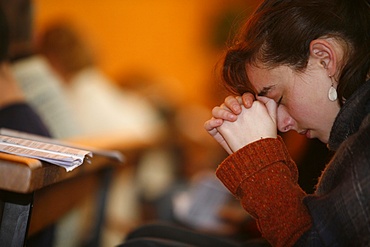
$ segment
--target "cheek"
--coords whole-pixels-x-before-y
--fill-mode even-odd
[[[302,127],[306,125],[311,123],[311,119],[315,119],[317,117],[317,113],[316,109],[311,106],[313,105],[303,100],[294,100],[296,101],[290,100],[292,101],[287,102],[285,106],[283,107],[283,111],[286,111],[286,114],[290,116],[298,125],[303,125]]]
[[[331,128],[334,114],[326,108],[327,104],[314,103],[302,102],[291,102],[291,104],[285,108],[290,116],[296,124],[298,129],[308,129],[315,130],[320,132],[325,133],[329,132]]]
[[[322,108],[325,104],[325,100],[320,93],[311,93],[316,92],[312,87],[314,86],[305,82],[299,82],[299,85],[305,85],[298,87],[294,86],[287,94],[287,100],[284,104],[290,116],[296,121],[302,124],[308,123],[312,123],[314,119],[318,118],[322,111]]]

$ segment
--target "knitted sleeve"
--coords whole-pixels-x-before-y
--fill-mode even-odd
[[[281,137],[275,138],[271,138],[263,139],[252,143],[244,147],[228,157],[221,163],[216,172],[217,176],[231,192],[232,194],[240,200],[243,207],[247,211],[256,219],[263,237],[267,239],[273,246],[292,246],[298,240],[301,235],[311,227],[312,221],[307,209],[302,201],[306,193],[298,186],[298,171],[296,166],[291,158]]]

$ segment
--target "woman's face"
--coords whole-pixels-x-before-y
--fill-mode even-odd
[[[327,143],[334,120],[340,109],[338,102],[329,101],[328,94],[329,89],[334,81],[330,78],[325,70],[320,65],[309,62],[305,71],[300,73],[296,72],[287,66],[279,66],[272,69],[268,69],[258,66],[248,65],[246,66],[248,77],[258,94],[272,99],[279,104],[277,112],[277,123],[279,131],[286,132],[290,130],[294,130],[301,134],[305,134],[307,138],[317,138],[322,142]],[[334,84],[335,89],[337,84]]]

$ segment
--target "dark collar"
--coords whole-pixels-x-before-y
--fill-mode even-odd
[[[337,150],[341,143],[358,130],[360,126],[362,121],[366,115],[370,113],[370,80],[369,80],[357,90],[355,92],[345,103],[340,110],[336,118],[331,131],[329,140],[328,145],[329,149],[334,151]]]

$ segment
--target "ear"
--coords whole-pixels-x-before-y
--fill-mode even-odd
[[[310,42],[310,56],[316,60],[319,64],[319,66],[323,66],[322,67],[327,70],[328,76],[333,76],[335,75],[337,71],[337,67],[338,59],[335,49],[334,43],[327,39],[317,39]]]

